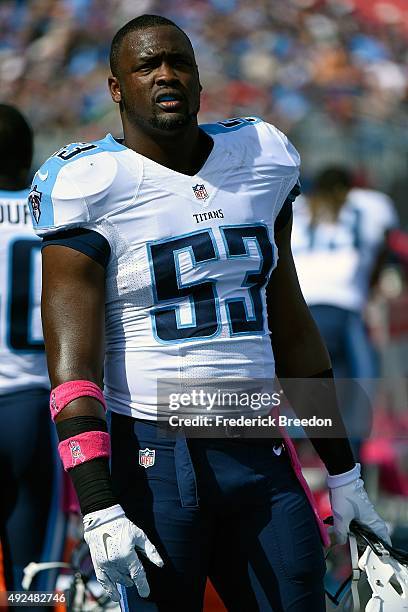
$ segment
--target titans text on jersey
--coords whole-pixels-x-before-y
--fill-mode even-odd
[[[262,379],[274,377],[274,361],[266,318],[265,287],[278,258],[274,238],[274,222],[288,195],[297,182],[300,162],[298,153],[284,135],[271,125],[253,117],[200,126],[215,140],[213,150],[196,177],[184,175],[163,166],[125,147],[109,135],[97,142],[70,144],[49,158],[34,177],[30,201],[34,227],[39,236],[46,236],[64,229],[83,228],[100,233],[110,245],[110,256],[106,271],[106,329],[105,396],[112,411],[152,420],[157,416],[157,384],[160,379],[175,379],[188,382],[195,379],[240,378]]]

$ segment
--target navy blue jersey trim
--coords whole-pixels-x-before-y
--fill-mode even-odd
[[[110,257],[111,249],[109,243],[106,238],[97,232],[87,229],[79,228],[61,231],[44,237],[43,240],[42,248],[51,245],[57,245],[69,247],[88,256],[101,265],[106,268]]]

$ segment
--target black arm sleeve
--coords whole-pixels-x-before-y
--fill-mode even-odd
[[[101,265],[106,269],[109,260],[111,251],[109,243],[106,238],[97,232],[87,229],[79,228],[61,231],[44,237],[42,247],[43,248],[50,245],[59,245],[68,247],[83,253],[88,256]]]

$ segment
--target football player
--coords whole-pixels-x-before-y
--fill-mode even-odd
[[[49,386],[41,327],[40,308],[41,282],[41,242],[33,232],[27,202],[28,195],[33,208],[40,197],[34,187],[29,194],[28,184],[33,148],[33,138],[31,128],[18,110],[12,106],[0,104],[0,254],[2,262],[0,280],[0,411],[2,426],[0,430],[0,485],[2,493],[0,508],[1,544],[4,558],[7,589],[21,590],[23,569],[29,562],[47,560],[59,557],[63,533],[63,525],[59,508],[61,470],[56,452],[55,433],[50,425],[48,405],[49,401]],[[37,589],[52,588],[52,576],[45,574],[32,585]]]
[[[386,527],[368,500],[337,412],[329,358],[300,292],[290,250],[291,201],[296,196],[299,171],[299,153],[279,130],[254,116],[198,126],[201,84],[191,41],[173,22],[158,16],[144,15],[129,22],[115,34],[111,48],[110,94],[120,110],[125,138],[118,140],[111,135],[92,143],[75,143],[62,148],[39,169],[33,183],[41,198],[33,215],[34,228],[43,239],[43,323],[52,388],[50,407],[58,429],[60,455],[74,482],[84,517],[85,539],[89,545],[97,577],[114,601],[121,597],[123,610],[201,610],[207,575],[211,577],[228,610],[324,611],[322,542],[327,538],[314,510],[291,443],[285,436],[253,440],[235,437],[186,439],[185,434],[160,436],[157,424],[169,414],[159,392],[163,379],[182,389],[196,381],[249,380],[301,377],[316,381],[315,410],[334,418],[342,435],[334,440],[312,439],[328,469],[337,532],[345,540],[349,522],[356,514],[387,538]],[[106,405],[112,414],[110,435],[105,420]]]
[[[352,176],[344,167],[330,166],[325,168],[316,176],[312,193],[307,199],[302,197],[297,202],[294,218],[292,246],[300,282],[304,296],[317,322],[332,356],[336,377],[375,378],[378,373],[373,363],[372,352],[362,320],[363,310],[366,305],[370,288],[376,285],[386,254],[386,236],[389,231],[397,227],[398,220],[393,203],[386,194],[374,190],[353,187]]]
[[[308,198],[299,197],[294,213],[294,225],[292,239],[292,249],[303,294],[328,348],[336,377],[362,379],[366,392],[373,396],[374,389],[373,380],[379,376],[374,350],[371,344],[363,317],[370,289],[378,282],[380,272],[387,258],[386,239],[387,233],[399,224],[392,200],[385,194],[378,191],[353,187],[351,174],[346,168],[335,166],[327,166],[316,176],[312,193]],[[355,455],[359,454],[360,440],[369,430],[371,420],[367,406],[363,417],[363,401],[359,400],[357,387],[345,384],[343,415],[349,435],[353,440]]]

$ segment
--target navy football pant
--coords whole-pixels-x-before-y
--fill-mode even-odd
[[[49,412],[49,391],[42,389],[35,389],[0,395],[0,413],[2,426],[0,430],[0,488],[2,500],[0,507],[0,536],[3,549],[6,581],[9,590],[20,590],[24,567],[30,562],[51,561],[60,560],[64,533],[64,522],[60,508],[62,471],[56,448],[56,436]],[[41,572],[34,581],[31,588],[41,590],[53,589],[55,582],[55,572]]]
[[[274,449],[272,440],[248,440],[232,438],[207,440],[166,439],[160,437],[155,424],[113,414],[111,426],[112,442],[112,475],[116,493],[128,517],[144,531],[156,546],[164,561],[164,568],[157,568],[142,557],[152,594],[146,600],[139,597],[136,588],[122,589],[122,609],[134,612],[199,612],[202,608],[206,579],[208,575],[230,612],[325,612],[323,580],[325,565],[323,551],[315,518],[304,493],[294,474],[285,450]],[[155,464],[147,469],[139,465],[139,450],[155,450]]]

